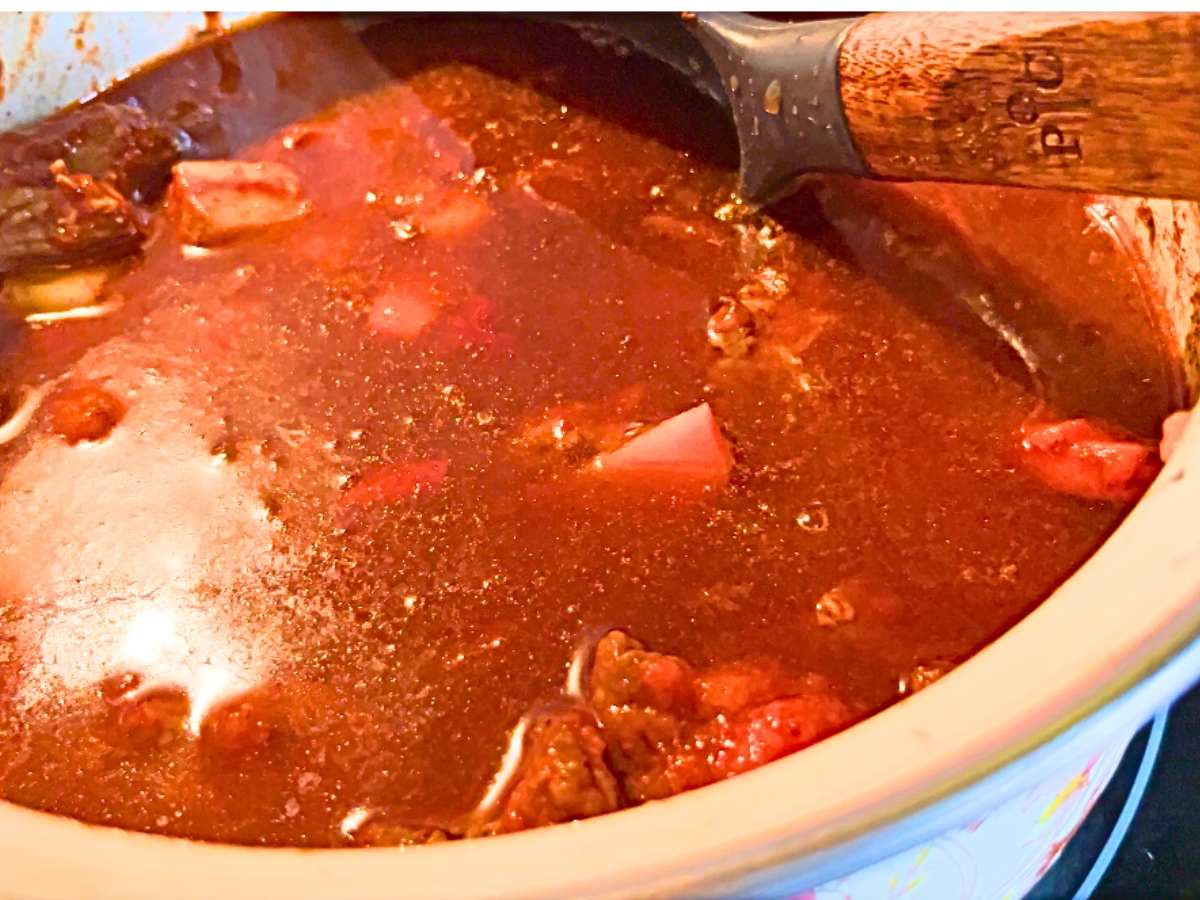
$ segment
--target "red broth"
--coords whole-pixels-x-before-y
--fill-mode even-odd
[[[1108,535],[1156,471],[1155,430],[1179,400],[1179,371],[1136,264],[1105,228],[1093,197],[825,181],[759,216],[732,202],[736,143],[719,113],[656,62],[598,52],[553,27],[512,21],[410,19],[353,37],[332,19],[286,19],[196,48],[119,86],[97,102],[127,103],[188,133],[165,200],[150,204],[142,249],[110,274],[86,317],[9,322],[0,369],[12,410],[38,404],[25,428],[0,451],[0,797],[23,805],[123,828],[246,844],[329,846],[406,843],[510,831],[609,811],[712,782],[792,752],[926,686],[1037,606]],[[1028,332],[1062,346],[1052,371],[1036,380],[954,292],[982,277]],[[890,215],[910,248],[948,247],[930,271],[883,241]]]

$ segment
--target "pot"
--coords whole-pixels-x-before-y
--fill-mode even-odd
[[[1146,496],[1099,551],[1033,613],[946,678],[889,709],[803,752],[721,784],[596,819],[495,838],[409,849],[333,850],[262,849],[205,844],[93,826],[0,803],[0,896],[30,898],[322,898],[380,898],[396,896],[539,896],[651,894],[982,897],[1021,896],[1051,863],[1110,778],[1134,731],[1195,681],[1200,669],[1200,533],[1192,522],[1200,501],[1200,417],[1193,417],[1178,449]],[[86,15],[0,14],[0,128],[11,127],[94,92],[121,74],[193,38],[205,21],[198,13]],[[1102,197],[1112,225],[1144,260],[1151,293],[1184,357],[1191,391],[1200,384],[1200,209],[1194,203]]]

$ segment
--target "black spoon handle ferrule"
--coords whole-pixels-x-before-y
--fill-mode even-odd
[[[838,58],[842,40],[855,19],[838,19],[798,23],[777,22],[737,13],[699,13],[687,21],[721,76],[738,134],[741,153],[740,192],[744,200],[757,204],[766,203],[782,194],[805,172],[826,172],[865,175],[868,171],[853,141],[841,101]]]

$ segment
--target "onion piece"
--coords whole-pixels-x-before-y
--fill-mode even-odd
[[[592,461],[595,470],[611,477],[654,480],[663,483],[687,482],[718,487],[726,482],[733,464],[733,455],[707,401],[656,424],[638,434],[621,447],[598,456]]]
[[[4,286],[4,298],[13,310],[25,316],[55,314],[95,305],[97,299],[112,274],[111,267],[92,267],[59,272],[40,272],[7,277]]]
[[[525,737],[529,726],[529,716],[523,716],[512,731],[500,766],[486,792],[476,808],[476,814],[486,814],[491,812],[505,796],[518,775],[524,754]]]
[[[117,311],[123,304],[118,300],[111,300],[95,304],[67,309],[60,311],[52,312],[30,313],[24,317],[26,322],[32,324],[50,324],[61,321],[102,318]]]
[[[21,435],[32,419],[38,408],[50,389],[50,383],[34,387],[21,389],[21,399],[16,409],[10,417],[0,425],[0,445],[7,444]]]

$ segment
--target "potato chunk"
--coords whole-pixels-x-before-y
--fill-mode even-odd
[[[188,243],[201,246],[210,246],[226,242],[264,228],[294,221],[309,213],[310,204],[303,196],[299,178],[292,169],[281,163],[223,160],[219,161],[187,161],[175,165],[169,195],[170,207],[181,236]]]

